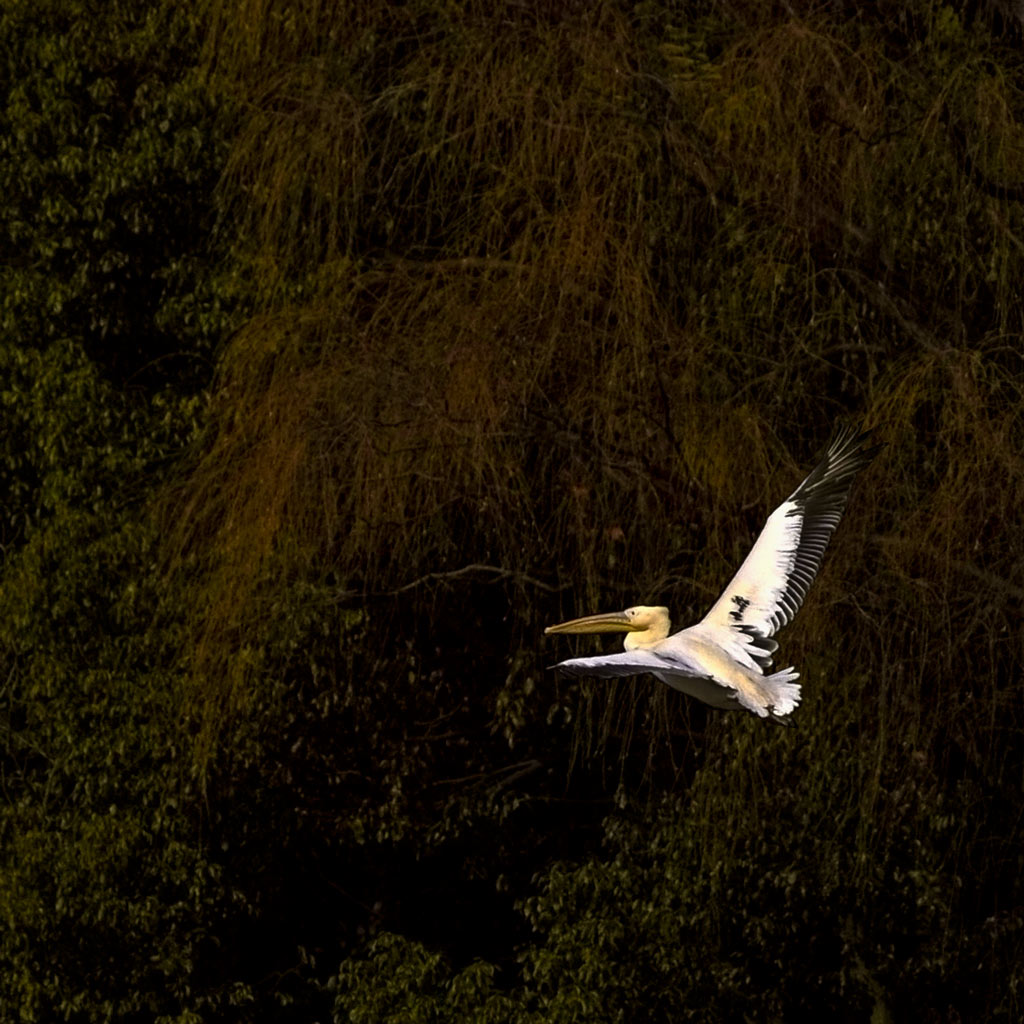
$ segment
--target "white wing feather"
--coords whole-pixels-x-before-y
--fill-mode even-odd
[[[696,663],[679,654],[662,654],[648,650],[632,650],[608,655],[570,659],[556,664],[554,668],[568,675],[613,678],[634,675],[648,672],[687,676],[707,676]]]
[[[871,459],[877,450],[864,448],[865,435],[852,428],[840,428],[834,435],[825,456],[790,497],[771,514],[753,548],[703,622],[712,627],[731,628],[735,639],[752,648],[753,656],[767,669],[777,645],[768,639],[795,617],[819,569],[828,543],[840,520],[855,476]]]

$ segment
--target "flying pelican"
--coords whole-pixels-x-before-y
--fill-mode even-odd
[[[636,606],[623,611],[586,616],[546,628],[545,634],[626,632],[624,653],[566,660],[553,667],[568,675],[610,678],[649,672],[670,686],[719,709],[744,708],[761,717],[781,718],[791,713],[800,701],[799,673],[791,667],[767,675],[779,644],[771,637],[793,619],[821,565],[825,549],[841,518],[856,474],[870,462],[879,448],[865,448],[867,434],[849,426],[838,428],[822,460],[791,495],[771,514],[754,546],[721,596],[701,622],[670,635],[669,611],[666,607]]]

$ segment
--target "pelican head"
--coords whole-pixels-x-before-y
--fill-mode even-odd
[[[545,634],[587,634],[611,632],[624,632],[632,634],[626,638],[624,646],[628,649],[643,647],[659,641],[668,636],[670,625],[669,610],[664,606],[634,606],[619,612],[601,613],[571,620],[545,628]]]

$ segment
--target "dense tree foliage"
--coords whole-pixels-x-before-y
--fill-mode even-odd
[[[0,539],[0,1020],[510,1021],[1019,1019],[1024,1011],[1022,599],[1024,472],[1024,65],[1010,5],[597,2],[159,4],[14,1],[0,10],[0,213],[5,257],[0,275]],[[840,417],[871,425],[887,449],[864,475],[806,608],[782,640],[806,687],[792,730],[705,709],[646,679],[602,685],[561,681],[544,667],[568,650],[541,637],[556,618],[643,601],[670,605],[677,620],[698,618]]]

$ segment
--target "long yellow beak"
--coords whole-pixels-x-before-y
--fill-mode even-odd
[[[545,634],[590,634],[610,632],[632,632],[646,628],[636,624],[623,612],[614,612],[591,615],[571,620],[545,628]]]

